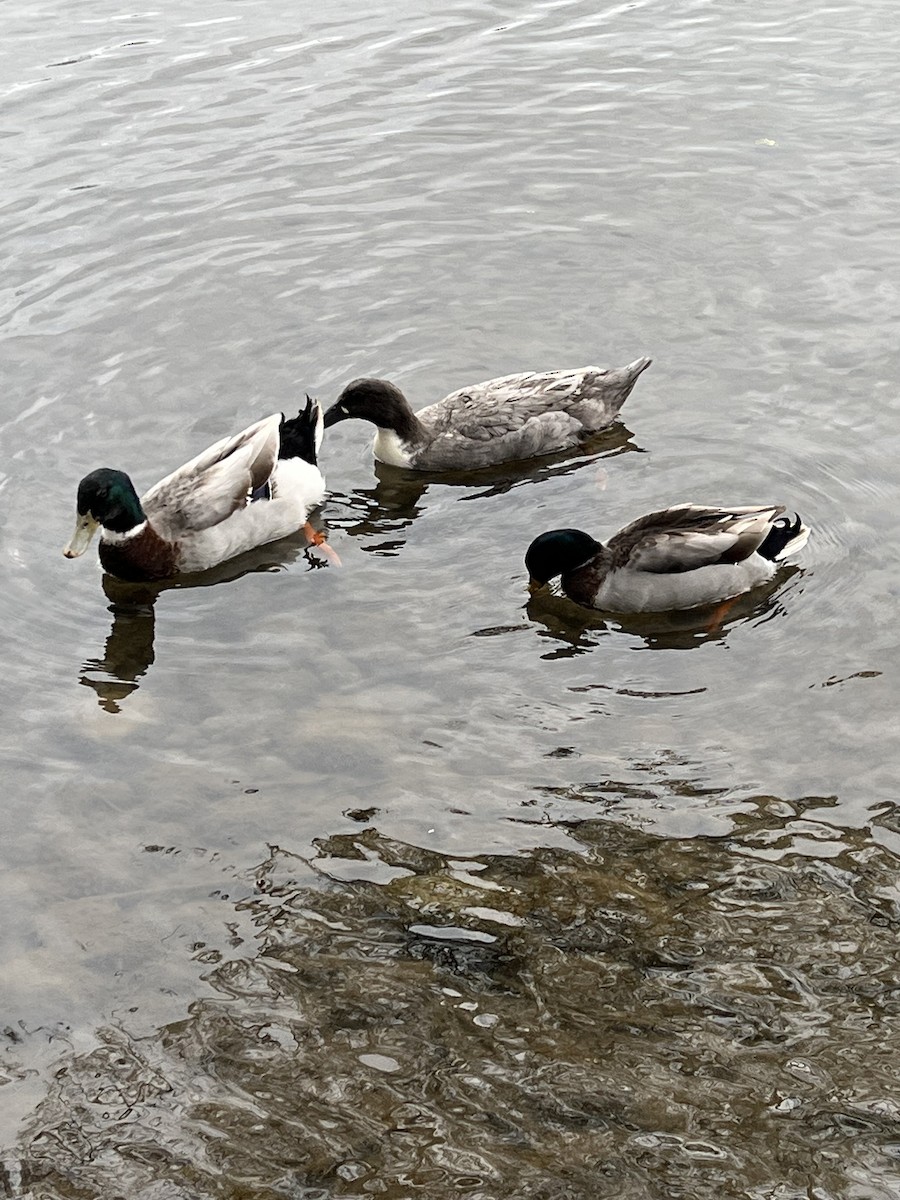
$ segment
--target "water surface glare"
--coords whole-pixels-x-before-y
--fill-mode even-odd
[[[890,0],[823,5],[552,1],[320,6],[189,0],[135,11],[99,1],[23,0],[0,11],[4,154],[0,507],[4,836],[0,853],[0,1137],[6,1193],[39,1198],[424,1196],[892,1200],[898,1195],[896,677],[900,220],[896,211],[900,16]],[[320,518],[345,566],[325,567],[290,539],[174,587],[132,588],[102,578],[94,557],[65,562],[78,478],[100,464],[128,469],[141,490],[218,437],[368,373],[395,379],[417,407],[467,383],[518,370],[624,362],[652,355],[617,425],[581,453],[441,482],[372,466],[368,428],[348,422],[330,431],[322,455],[331,494]],[[788,504],[815,532],[798,562],[715,623],[698,614],[614,621],[526,591],[522,556],[536,532],[566,524],[605,536],[644,511],[676,501]]]

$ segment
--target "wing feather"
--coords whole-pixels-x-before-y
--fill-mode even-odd
[[[745,507],[726,509],[684,504],[649,514],[623,528],[607,543],[615,566],[653,573],[675,573],[693,570],[715,564],[740,562],[750,556],[764,540],[775,517],[784,511],[783,506]]]
[[[436,437],[421,456],[421,461],[436,469],[459,467],[461,460],[469,468],[491,465],[501,461],[512,461],[534,457],[554,449],[562,449],[577,444],[582,428],[581,423],[564,412],[545,412],[513,427],[491,428],[485,431],[476,426],[471,427],[471,433],[454,430]]]
[[[452,432],[475,441],[484,441],[518,431],[530,420],[546,414],[550,406],[560,406],[564,409],[566,400],[580,398],[578,394],[591,368],[543,373],[527,372],[502,377],[458,390],[437,403],[420,411],[417,416],[428,424],[436,434]]]
[[[142,506],[161,536],[174,540],[189,533],[195,533],[219,524],[248,503],[250,493],[265,483],[271,476],[277,462],[281,413],[276,413],[255,423],[236,435],[222,439],[173,472],[151,488],[142,499]]]

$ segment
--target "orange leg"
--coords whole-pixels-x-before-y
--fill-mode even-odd
[[[734,596],[723,601],[715,608],[706,627],[706,631],[711,634],[720,630],[728,614],[739,598],[738,596]]]
[[[307,520],[302,527],[302,531],[312,545],[319,547],[328,559],[336,566],[342,566],[341,561],[336,551],[327,543],[326,536],[323,532],[316,530]]]

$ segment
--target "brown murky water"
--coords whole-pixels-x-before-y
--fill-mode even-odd
[[[104,1],[25,0],[0,12],[4,150],[0,520],[4,835],[0,845],[0,1195],[50,1198],[625,1197],[637,1200],[895,1200],[900,1188],[896,615],[898,471],[897,9],[886,0],[807,11],[773,0],[754,5],[557,3],[366,7],[335,0],[317,12],[217,0],[122,12]],[[519,369],[626,360],[654,356],[616,427],[580,455],[439,483],[373,467],[364,428],[339,426],[324,446],[330,497],[320,517],[345,566],[319,569],[298,544],[271,546],[187,585],[135,590],[103,580],[96,563],[63,561],[78,477],[101,463],[127,468],[142,488],[216,438],[311,391],[328,400],[355,374],[384,373],[421,404],[465,383]],[[652,506],[682,500],[788,503],[815,529],[800,561],[713,626],[695,614],[615,623],[525,591],[522,553],[536,531],[570,523],[604,535]]]

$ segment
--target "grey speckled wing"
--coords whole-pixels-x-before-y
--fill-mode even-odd
[[[582,437],[612,425],[639,374],[649,365],[650,359],[642,359],[614,371],[591,367],[558,371],[517,373],[461,389],[415,414],[432,440],[414,454],[415,466],[441,469],[464,466],[477,466],[533,457],[573,447]]]
[[[610,569],[623,568],[655,573],[675,573],[689,571],[714,563],[743,561],[754,552],[766,536],[772,519],[784,510],[781,506],[742,507],[729,510],[686,504],[648,514],[629,524],[612,537],[607,544]]]
[[[415,467],[430,469],[470,469],[529,458],[574,446],[579,442],[582,432],[581,423],[564,412],[545,412],[525,420],[512,422],[498,419],[485,426],[483,420],[462,431],[451,429],[441,433],[414,455]]]
[[[594,432],[606,427],[613,422],[638,377],[650,363],[650,358],[642,358],[622,368],[614,369],[591,367],[545,372],[525,372],[497,378],[453,392],[443,400],[420,411],[417,415],[420,420],[443,432],[449,425],[463,432],[468,424],[482,419],[489,413],[501,421],[510,421],[508,429],[516,428],[532,417],[550,410],[564,410],[581,422],[586,432]]]
[[[158,533],[166,539],[177,540],[186,533],[195,533],[218,524],[247,504],[250,491],[262,485],[271,475],[277,462],[280,414],[274,414],[252,425],[237,435],[221,440],[159,482],[142,497],[142,507]]]

